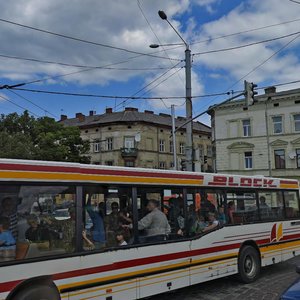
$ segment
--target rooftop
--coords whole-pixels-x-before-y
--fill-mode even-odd
[[[65,115],[61,115],[60,122],[67,126],[77,126],[83,128],[88,128],[98,126],[103,126],[111,124],[130,123],[146,123],[155,125],[171,127],[172,125],[172,120],[171,115],[165,114],[164,113],[156,114],[152,111],[146,110],[140,113],[137,108],[126,107],[124,111],[118,112],[113,112],[111,108],[106,108],[105,114],[97,114],[93,111],[90,111],[89,115],[87,116],[81,113],[76,113],[75,118],[69,118]],[[196,121],[198,122],[193,122],[193,130],[209,133],[211,133],[211,128],[203,123]],[[177,117],[175,120],[175,126],[178,127],[182,125],[187,119],[183,117]]]

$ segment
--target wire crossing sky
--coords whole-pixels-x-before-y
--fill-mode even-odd
[[[158,16],[158,10],[162,10],[167,14],[168,19],[189,44],[192,54],[192,92],[194,113],[204,111],[211,105],[225,100],[230,93],[234,93],[243,89],[243,79],[256,83],[259,93],[263,93],[262,87],[277,85],[277,90],[300,88],[299,79],[300,70],[299,49],[300,44],[299,19],[300,7],[298,1],[286,0],[171,0],[167,1],[125,0],[90,0],[89,5],[83,6],[80,0],[68,1],[53,0],[49,1],[28,0],[24,2],[9,1],[0,3],[0,32],[2,39],[0,51],[0,113],[22,112],[25,108],[32,114],[38,116],[46,115],[58,119],[61,113],[73,118],[76,112],[88,114],[90,110],[103,113],[106,107],[111,107],[117,111],[127,106],[137,107],[141,110],[170,113],[170,104],[177,105],[176,114],[185,115],[184,97],[185,93],[185,46],[169,25]],[[160,44],[158,49],[150,49],[149,44]],[[208,116],[204,116],[199,120],[209,124]],[[7,85],[17,89],[6,89]]]

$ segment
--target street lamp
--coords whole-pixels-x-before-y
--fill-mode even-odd
[[[191,87],[191,52],[187,43],[182,37],[179,33],[169,21],[165,12],[160,10],[158,13],[161,19],[167,21],[168,23],[175,32],[183,42],[186,48],[185,51],[185,67],[186,89],[186,117],[187,121],[190,121],[186,125],[186,145],[185,149],[186,159],[186,171],[193,171],[193,138],[192,115],[192,110]],[[160,47],[156,43],[149,46],[155,48]]]

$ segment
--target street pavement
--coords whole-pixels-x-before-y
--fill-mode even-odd
[[[163,294],[151,297],[147,300],[227,300],[270,300],[279,299],[281,294],[298,278],[300,277],[295,270],[295,266],[300,264],[300,256],[298,256],[285,262],[262,268],[260,276],[258,280],[250,284],[245,284],[241,283],[233,276],[215,280],[189,287]]]

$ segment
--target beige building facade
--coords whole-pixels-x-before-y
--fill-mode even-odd
[[[174,165],[172,131],[172,119],[170,115],[161,113],[155,115],[153,111],[146,110],[140,113],[137,108],[126,108],[121,112],[113,112],[112,108],[107,108],[104,114],[98,115],[91,111],[87,117],[81,113],[77,113],[75,118],[68,118],[64,115],[61,116],[61,122],[67,126],[79,126],[82,138],[90,141],[91,147],[90,151],[91,163],[107,165],[135,167],[166,169],[173,169]],[[212,163],[211,128],[199,122],[193,122],[193,144],[195,151],[195,161],[196,169],[204,171],[212,171]],[[184,168],[185,152],[185,140],[186,142],[185,128],[176,132],[176,146],[178,169]],[[176,117],[176,127],[182,125],[186,119],[181,117]]]
[[[300,179],[300,89],[296,89],[282,92],[276,92],[275,86],[265,89],[265,94],[257,96],[254,105],[247,107],[245,105],[245,100],[241,100],[233,101],[217,107],[212,107],[210,111],[212,126],[212,141],[214,152],[213,164],[216,172],[221,173],[248,174],[250,175],[259,174],[266,176],[293,178]]]

